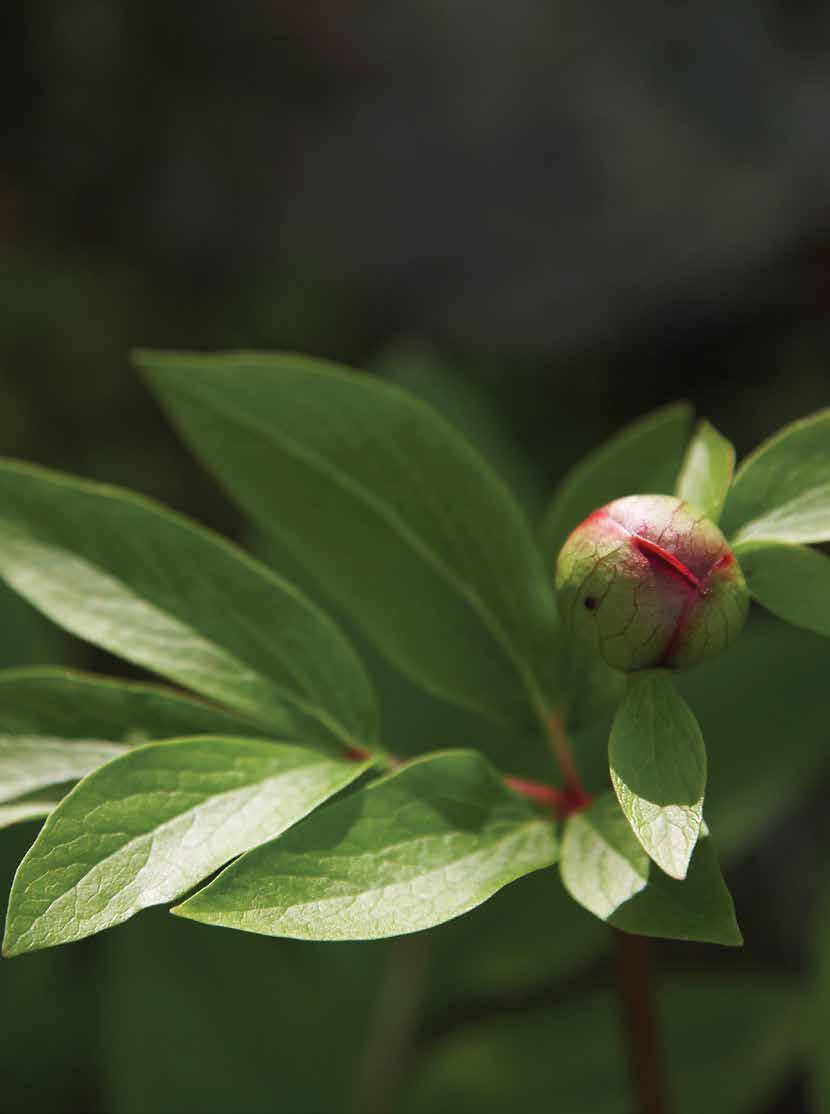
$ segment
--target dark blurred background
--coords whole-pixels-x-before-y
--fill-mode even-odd
[[[263,547],[179,444],[127,363],[131,346],[293,348],[384,373],[430,399],[473,436],[536,512],[568,464],[624,422],[658,404],[686,396],[745,452],[783,422],[830,403],[830,6],[816,0],[620,6],[608,0],[466,0],[206,3],[150,0],[5,0],[0,26],[0,452],[142,489],[265,552]],[[613,989],[613,945],[607,929],[565,901],[554,878],[534,876],[510,888],[478,912],[429,936],[373,945],[310,945],[242,937],[150,913],[104,937],[0,967],[0,1072],[3,1110],[60,1112],[561,1110],[565,1114],[632,1111]],[[813,973],[830,941],[830,918],[819,911],[826,837],[826,658],[799,634],[788,646],[813,711],[781,711],[778,753],[766,760],[762,793],[741,797],[744,819],[723,848],[748,947],[742,953],[658,944],[654,951],[667,1052],[679,1110],[793,1112],[830,1109],[830,1072],[814,1071],[806,1031],[830,1020],[830,962],[819,995]],[[57,661],[125,674],[126,668],[65,638],[3,592],[1,664]],[[409,741],[468,742],[475,727],[421,698],[374,661],[389,728]],[[26,826],[0,834],[3,888],[36,829]],[[739,796],[756,775],[750,739],[722,783]],[[708,714],[726,752],[729,693]]]

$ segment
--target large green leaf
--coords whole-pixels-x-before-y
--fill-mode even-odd
[[[706,777],[706,753],[701,732],[693,713],[676,689],[671,674],[664,670],[652,670],[630,676],[628,692],[615,717],[609,741],[609,760],[612,782],[623,811],[639,841],[653,861],[671,877],[684,879],[700,830]]]
[[[722,510],[731,482],[735,460],[735,450],[731,443],[708,421],[703,420],[699,424],[694,436],[689,444],[675,490],[678,496],[703,511],[712,521],[717,522]]]
[[[333,624],[291,586],[217,536],[140,496],[13,462],[0,462],[0,575],[23,596],[66,629],[121,656],[230,705],[284,737],[311,739],[327,737],[362,742],[375,738],[375,709],[370,685],[354,653]]]
[[[508,789],[487,761],[476,752],[453,751],[422,758],[343,801],[316,814],[284,838],[258,848],[227,868],[216,880],[173,911],[196,920],[270,935],[319,940],[371,939],[430,928],[474,908],[504,886],[527,873],[553,864],[559,850],[553,824],[539,816],[532,805]]]
[[[724,510],[722,527],[727,535],[743,541],[760,539],[796,543],[830,541],[830,407],[786,427],[767,440],[743,462],[737,473]]]
[[[202,737],[141,745],[85,777],[52,813],[18,869],[11,892],[3,953],[12,955],[75,940],[120,923],[143,908],[177,898],[232,857],[280,833],[365,771],[368,764],[329,758],[314,751],[287,744],[248,739]]]
[[[686,878],[682,881],[671,879],[651,864],[627,822],[614,795],[608,792],[595,800],[588,810],[570,816],[564,827],[560,868],[563,884],[574,899],[603,920],[626,931],[649,936],[732,945],[742,943],[732,901],[721,874],[710,837],[702,837],[697,843]]]
[[[774,614],[785,621],[826,636],[830,636],[830,558],[817,551],[806,547],[784,543],[748,542],[735,547],[735,551],[744,573],[750,591],[755,599]]]
[[[617,498],[633,494],[670,493],[673,489],[691,431],[693,412],[687,403],[676,403],[657,410],[630,424],[591,453],[566,474],[554,496],[545,517],[542,533],[546,550],[553,561],[570,532],[594,510]]]
[[[554,681],[556,612],[551,586],[526,523],[512,496],[464,439],[449,424],[414,397],[381,381],[299,356],[242,354],[223,356],[144,353],[137,360],[183,434],[240,503],[268,531],[274,532],[393,662],[426,690],[509,722],[527,718],[530,705],[544,716]]]
[[[188,734],[229,733],[258,735],[264,733],[244,718],[217,706],[159,685],[110,678],[62,667],[38,666],[0,671],[0,734],[40,734],[68,739],[99,739],[133,745]]]
[[[75,780],[139,742],[207,733],[257,734],[244,719],[156,686],[107,680],[69,670],[50,668],[32,668],[0,672],[0,802],[6,802],[46,787]]]

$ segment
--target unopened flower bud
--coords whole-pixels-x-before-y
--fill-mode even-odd
[[[638,495],[619,499],[592,513],[570,534],[557,560],[556,581],[560,613],[571,636],[594,647],[609,666],[626,671],[658,667],[683,668],[693,666],[721,652],[737,635],[745,622],[749,601],[743,574],[720,529],[698,510],[674,496]]]

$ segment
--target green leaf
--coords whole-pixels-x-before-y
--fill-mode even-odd
[[[459,430],[520,499],[523,506],[536,508],[539,502],[538,480],[532,469],[527,455],[513,438],[495,399],[482,389],[481,384],[466,376],[462,367],[447,365],[431,347],[412,341],[400,341],[389,344],[373,362],[372,369],[436,410]]]
[[[34,668],[0,672],[0,803],[49,786],[74,781],[138,743],[204,733],[257,734],[244,719],[156,686],[108,680],[64,669]]]
[[[231,858],[283,831],[367,770],[369,764],[329,758],[298,746],[247,739],[205,737],[144,744],[85,777],[52,813],[18,869],[11,891],[3,953],[13,955],[82,938],[124,921],[143,908],[177,898]]]
[[[10,801],[35,789],[59,783],[76,781],[100,766],[126,752],[128,748],[121,745],[97,741],[68,741],[39,736],[0,736],[0,802]]]
[[[376,727],[374,702],[369,683],[354,653],[333,624],[292,587],[216,535],[140,496],[18,463],[0,461],[0,575],[25,598],[66,629],[114,653],[238,709],[275,733],[305,740],[327,738],[364,742],[374,738]]]
[[[12,801],[0,803],[0,830],[7,828],[26,821],[45,818],[57,806],[60,798],[46,791],[41,791],[35,794],[27,795]]]
[[[671,674],[663,670],[650,670],[630,677],[629,690],[614,719],[609,742],[609,759],[612,782],[623,811],[640,843],[658,866],[673,878],[683,879],[700,831],[706,777],[706,755],[702,734],[693,714],[675,687]]]
[[[710,838],[701,833],[685,881],[672,880],[652,865],[631,830],[614,795],[610,791],[595,800],[588,810],[574,814],[566,821],[563,833],[560,872],[564,886],[575,900],[598,917],[616,927],[642,935],[734,945],[742,943],[731,898],[722,877]]]
[[[749,590],[755,599],[774,614],[785,621],[826,636],[830,636],[830,559],[816,550],[784,543],[750,542],[736,546],[735,551],[746,579]]]
[[[675,490],[679,497],[700,509],[714,522],[718,522],[731,482],[735,460],[734,446],[708,421],[702,420],[699,425],[688,447]]]
[[[735,541],[763,540],[802,543],[830,541],[830,408],[787,426],[767,440],[746,459],[738,470],[724,510],[722,529]]]
[[[711,837],[702,835],[697,843],[685,879],[680,881],[650,867],[648,886],[616,910],[608,919],[610,924],[624,931],[645,936],[720,944],[726,946],[741,946],[743,940],[735,915],[734,904],[723,878]]]
[[[570,532],[594,510],[617,498],[633,494],[668,493],[673,490],[691,430],[693,411],[687,403],[676,403],[657,410],[630,424],[587,456],[566,474],[554,496],[545,517],[543,531],[545,550],[554,560]]]
[[[830,666],[830,640],[784,624],[760,608],[753,608],[745,631],[728,653],[676,678],[694,711],[706,738],[709,773],[705,808],[707,819],[718,836],[718,847],[729,860],[746,853],[764,833],[783,823],[806,792],[811,792],[828,766],[826,693]]]
[[[136,359],[185,437],[262,529],[275,533],[390,660],[427,691],[509,722],[528,719],[529,704],[544,716],[555,681],[557,615],[551,586],[524,518],[511,494],[455,429],[417,399],[389,384],[324,363],[291,355],[240,354],[225,356],[141,353]]]
[[[577,902],[601,919],[606,921],[622,904],[647,887],[651,862],[634,834],[613,793],[609,791],[595,800],[587,810],[576,813],[567,819],[563,830],[560,872],[564,886]]]
[[[262,934],[316,940],[374,939],[430,928],[474,908],[504,886],[527,873],[553,864],[559,850],[553,825],[539,815],[529,803],[507,789],[489,763],[475,752],[455,751],[424,757],[314,816],[279,841],[260,847],[230,866],[216,880],[173,911],[204,923],[228,926]]]
[[[200,699],[196,699],[160,685],[109,678],[62,667],[39,666],[0,671],[0,734],[42,734],[69,739],[95,738],[132,745],[188,734],[261,734],[246,719]]]

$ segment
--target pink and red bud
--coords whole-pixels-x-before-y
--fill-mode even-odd
[[[619,499],[594,512],[572,532],[557,557],[556,584],[562,620],[572,636],[594,647],[609,666],[626,671],[658,667],[686,668],[721,653],[740,631],[747,616],[749,600],[742,572],[718,526],[700,512],[675,496],[639,495]]]

